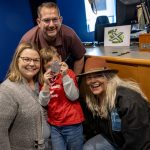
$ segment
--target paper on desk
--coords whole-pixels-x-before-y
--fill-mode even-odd
[[[124,26],[119,26],[109,27],[105,27],[104,36],[104,46],[130,46],[130,39],[131,25],[126,25]]]

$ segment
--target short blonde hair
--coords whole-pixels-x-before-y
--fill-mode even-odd
[[[54,55],[55,56],[59,58],[60,58],[60,55],[58,53],[56,48],[52,46],[49,46],[49,47],[41,49],[40,52],[40,56],[42,61],[42,65],[44,65],[53,59]]]

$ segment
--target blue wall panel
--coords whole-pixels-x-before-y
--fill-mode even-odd
[[[29,2],[28,0],[19,0],[21,1],[15,0],[11,1],[9,0],[5,0],[0,2],[0,54],[0,81],[3,81],[7,71],[12,58],[13,54],[20,39],[25,32],[30,29],[33,25],[32,15],[30,7]],[[60,8],[61,14],[63,17],[63,23],[73,28],[76,32],[82,41],[93,41],[94,37],[94,33],[88,33],[87,31],[86,22],[85,9],[84,4],[84,0],[75,0],[71,1],[67,0],[57,0],[57,3]]]
[[[13,1],[8,0],[4,0],[0,2],[0,44],[0,80],[1,82],[4,78],[7,71],[15,49],[21,37],[27,30],[33,26],[33,24],[31,12],[29,4],[30,3],[26,0],[19,0],[21,1],[15,0],[11,0]]]
[[[63,17],[63,23],[73,28],[81,39],[81,40],[85,42],[86,41],[88,41],[89,42],[94,40],[94,33],[92,32],[93,33],[89,33],[87,32],[86,19],[85,8],[84,4],[84,0],[75,0],[71,1],[67,0],[57,0],[57,3],[60,9],[61,14]]]

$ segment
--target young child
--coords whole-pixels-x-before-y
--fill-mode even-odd
[[[80,104],[78,100],[79,96],[79,91],[77,85],[76,76],[74,72],[72,70],[68,69],[68,65],[64,62],[61,61],[61,57],[60,56],[55,48],[51,46],[50,48],[40,50],[41,57],[43,65],[43,68],[45,72],[44,75],[44,81],[40,94],[41,97],[46,97],[40,99],[40,102],[42,106],[47,106],[48,118],[48,123],[50,124],[51,132],[52,149],[55,150],[82,150],[83,148],[83,132],[82,123],[84,120],[84,118],[82,110]]]

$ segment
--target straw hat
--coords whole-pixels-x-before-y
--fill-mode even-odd
[[[81,76],[93,73],[102,72],[109,72],[116,73],[119,71],[114,69],[109,68],[105,60],[105,59],[98,57],[90,57],[89,59],[88,57],[85,63],[84,70],[85,71],[77,76]]]

